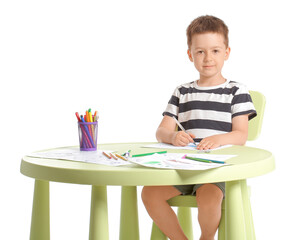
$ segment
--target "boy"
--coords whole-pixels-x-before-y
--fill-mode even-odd
[[[242,84],[225,79],[221,72],[224,62],[229,57],[230,51],[228,40],[228,29],[223,21],[213,16],[201,16],[193,21],[187,28],[188,57],[200,74],[200,78],[196,81],[181,85],[174,92],[163,115],[163,119],[157,130],[156,136],[158,141],[172,144],[178,146],[184,146],[193,141],[200,142],[196,147],[200,150],[212,149],[227,144],[244,145],[247,139],[248,131],[248,120],[257,115],[248,91]],[[166,201],[174,196],[191,194],[196,196],[198,208],[198,219],[201,229],[201,235],[200,240],[213,240],[221,219],[221,204],[224,197],[224,183],[214,183],[210,184],[202,184],[178,186],[145,186],[142,191],[142,199],[149,214],[155,223],[170,240],[181,240],[187,239],[181,228],[174,212]],[[172,117],[176,117],[187,131],[175,131],[176,123]]]

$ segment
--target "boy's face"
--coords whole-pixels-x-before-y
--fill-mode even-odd
[[[196,68],[200,74],[200,81],[206,81],[208,80],[214,82],[222,79],[221,71],[224,64],[224,61],[228,59],[230,52],[230,48],[225,46],[224,41],[224,36],[218,33],[213,33],[209,32],[209,33],[196,34],[192,36],[192,43],[188,52],[189,59],[193,62]]]

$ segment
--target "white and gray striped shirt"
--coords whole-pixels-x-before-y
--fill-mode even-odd
[[[256,112],[250,95],[245,85],[232,81],[227,81],[220,85],[212,87],[199,87],[196,81],[184,84],[176,88],[171,98],[163,115],[175,116],[187,131],[194,134],[196,136],[195,141],[200,142],[203,138],[214,135],[231,132],[232,128],[232,118],[236,116],[248,114],[249,116],[249,120],[256,116]]]

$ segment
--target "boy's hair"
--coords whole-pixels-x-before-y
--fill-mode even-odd
[[[204,16],[201,16],[192,21],[188,27],[186,31],[188,48],[190,49],[190,47],[192,43],[192,36],[196,34],[212,32],[210,33],[217,33],[222,34],[225,40],[224,41],[226,48],[229,46],[228,32],[229,32],[228,28],[224,22],[220,19],[216,17],[208,15]]]

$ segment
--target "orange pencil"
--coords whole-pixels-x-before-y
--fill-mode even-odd
[[[93,122],[92,118],[91,109],[89,109],[88,112],[88,116],[89,122]]]
[[[93,126],[88,125],[87,127],[88,127],[90,134],[93,140],[94,135],[94,131]],[[85,119],[86,122],[91,122],[89,118],[89,116],[88,112],[86,112]]]

